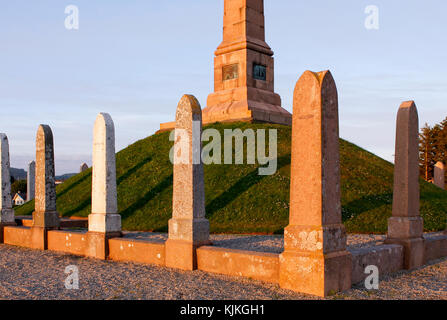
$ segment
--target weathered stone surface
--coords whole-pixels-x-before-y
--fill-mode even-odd
[[[11,187],[10,180],[10,167],[9,144],[8,139],[6,135],[0,132],[0,183],[1,187],[0,204],[0,243],[3,243],[4,239],[4,226],[10,226],[15,225],[15,218],[14,211],[12,208]]]
[[[258,121],[291,125],[292,117],[288,111],[281,107],[281,97],[274,92],[274,65],[273,52],[265,41],[264,0],[224,0],[223,40],[215,52],[214,67],[214,92],[208,96],[207,106],[203,111],[203,123],[246,121]],[[160,131],[165,131],[173,128],[174,123],[166,123],[160,125]]]
[[[3,243],[10,245],[26,247],[31,248],[32,246],[32,228],[20,226],[16,227],[14,226],[10,226],[12,227],[4,227],[4,236],[3,234],[4,239]],[[39,229],[43,229],[41,228],[36,228]]]
[[[424,264],[424,240],[422,236],[423,232],[423,220],[420,216],[419,171],[419,123],[417,110],[414,101],[408,101],[401,104],[397,117],[395,157],[394,179],[393,202],[392,216],[389,220],[388,225],[388,234],[385,242],[389,244],[399,244],[404,246],[404,268],[409,269],[418,267]]]
[[[77,231],[73,232],[60,230],[48,231],[48,250],[73,254],[76,255],[84,255],[87,247],[88,239],[88,234],[84,231]]]
[[[205,217],[205,201],[203,164],[201,158],[201,147],[202,116],[200,105],[195,96],[184,95],[179,103],[176,115],[176,141],[174,147],[174,154],[180,154],[187,151],[186,161],[175,161],[173,172],[174,177],[173,186],[173,215],[169,222],[169,238],[166,244],[166,266],[189,270],[196,269],[196,248],[209,243],[209,222]],[[187,138],[186,146],[184,139]]]
[[[51,129],[48,125],[40,125],[37,132],[36,145],[36,153],[35,198],[35,210],[33,214],[33,227],[50,228],[59,228],[59,215],[56,208],[55,174],[54,159],[54,150],[53,135]]]
[[[48,250],[68,253],[72,254],[92,257],[100,259],[107,259],[109,253],[108,250],[108,242],[113,236],[109,234],[93,232],[79,231],[69,231],[55,230],[48,232]]]
[[[349,250],[352,255],[352,284],[357,284],[365,280],[368,275],[365,272],[366,267],[372,265],[378,267],[380,276],[400,271],[403,267],[404,257],[404,248],[400,245],[383,245],[379,246],[369,247]]]
[[[280,284],[283,288],[326,297],[329,293],[349,289],[351,285],[351,255],[346,249],[346,234],[341,218],[339,144],[338,101],[336,85],[329,71],[317,73],[306,71],[301,77],[295,86],[292,139],[291,186],[289,226],[285,229],[284,242],[285,250],[280,256]]]
[[[93,153],[92,186],[92,212],[89,216],[89,231],[103,233],[115,233],[121,231],[121,217],[118,213],[117,200],[116,171],[115,146],[115,130],[113,121],[110,115],[106,113],[100,113],[95,121],[94,130]]]
[[[424,234],[425,244],[425,263],[428,263],[429,261],[442,258],[447,257],[447,235],[434,234]]]
[[[39,227],[10,226],[6,226],[8,227],[4,227],[4,243],[6,244],[25,247],[42,250],[48,250],[47,242],[48,238],[47,239],[49,228]]]
[[[109,240],[109,255],[108,259],[118,261],[132,261],[136,262],[160,265],[165,266],[165,245],[164,241],[148,241],[136,239],[115,238]]]
[[[253,279],[274,283],[279,283],[279,255],[274,253],[256,252],[207,246],[203,246],[197,250],[198,260],[198,269],[203,271],[234,276],[241,276]]]
[[[36,165],[35,161],[31,161],[28,165],[27,178],[27,201],[30,201],[35,198],[35,175]]]
[[[439,187],[443,189],[445,189],[445,168],[444,163],[440,162],[437,162],[434,168],[434,184]]]
[[[9,143],[6,134],[0,132],[0,183],[1,187],[0,208],[0,224],[4,225],[6,224],[10,224],[15,222],[14,213],[12,206],[11,187],[10,166]]]

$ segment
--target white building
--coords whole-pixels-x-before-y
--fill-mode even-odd
[[[26,196],[23,194],[19,192],[18,194],[17,192],[13,198],[13,204],[17,206],[22,205],[26,202]]]

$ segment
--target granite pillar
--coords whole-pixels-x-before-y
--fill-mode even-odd
[[[3,243],[3,230],[5,226],[11,226],[15,225],[15,218],[14,211],[12,207],[11,185],[10,168],[9,141],[5,133],[0,133],[0,183],[1,187],[0,208],[0,243]]]
[[[97,117],[94,126],[93,154],[92,179],[92,211],[88,218],[88,231],[89,244],[88,255],[101,258],[107,258],[108,239],[121,236],[121,217],[118,213],[117,196],[116,171],[115,140],[115,130],[114,123],[110,115],[106,113],[100,113]]]
[[[47,249],[47,230],[58,229],[60,225],[60,219],[57,211],[56,204],[55,171],[54,156],[54,149],[53,134],[51,128],[47,125],[40,125],[37,132],[36,143],[36,164],[35,187],[35,210],[33,213],[33,235],[32,243],[34,248]]]
[[[26,202],[30,201],[35,198],[35,173],[36,165],[35,161],[31,161],[28,165],[27,178],[27,197]]]
[[[174,154],[186,153],[186,161],[174,161],[173,175],[173,213],[169,223],[169,238],[166,243],[166,265],[170,267],[193,271],[197,266],[196,248],[209,243],[209,222],[205,217],[205,200],[203,164],[201,158],[201,146],[202,114],[200,104],[194,96],[184,95],[178,105],[176,116],[176,141],[174,147]]]
[[[424,249],[423,226],[423,220],[420,214],[419,159],[419,126],[418,113],[414,101],[403,102],[398,111],[396,133],[394,179],[393,201],[392,216],[388,222],[388,233],[385,243],[390,244],[399,244],[404,246],[404,267],[409,270],[424,265]]]
[[[351,288],[351,255],[346,249],[347,238],[341,215],[340,167],[339,144],[338,98],[336,85],[330,71],[316,73],[307,71],[299,79],[295,88],[292,131],[292,146],[290,212],[289,223],[284,232],[284,251],[280,256],[280,287],[322,297]]]

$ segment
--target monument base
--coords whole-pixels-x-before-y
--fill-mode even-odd
[[[324,297],[343,291],[351,289],[352,258],[351,254],[346,250],[327,254],[319,253],[288,251],[283,252],[280,256],[280,268],[279,279],[280,287],[298,292]]]
[[[121,232],[121,214],[103,214],[93,213],[88,215],[88,225],[89,231],[93,232],[104,233],[112,233]]]
[[[85,255],[89,257],[105,260],[107,259],[109,252],[109,247],[108,243],[109,239],[122,237],[122,232],[109,232],[105,233],[88,231],[87,234],[87,246],[85,250]]]
[[[165,244],[166,267],[168,267],[186,270],[193,270],[197,269],[197,255],[196,250],[198,247],[212,244],[209,240],[209,221],[204,218],[196,218],[192,219],[188,218],[173,218],[168,221],[169,227],[169,237]]]
[[[208,98],[207,106],[202,112],[202,122],[204,125],[219,122],[257,121],[262,122],[292,126],[292,114],[281,107],[281,99],[279,95],[269,91],[256,88],[245,88],[239,88],[220,91],[210,94]],[[168,131],[175,128],[175,122],[161,123],[159,132]]]
[[[209,221],[204,218],[196,218],[192,219],[188,218],[172,218],[168,221],[169,235],[169,239],[175,240],[187,241],[199,244],[209,242]]]
[[[413,269],[422,266],[425,262],[424,258],[425,246],[425,241],[423,237],[423,220],[420,216],[410,217],[399,217],[391,217],[388,221],[388,233],[386,241],[385,239],[385,244],[398,244],[404,246],[404,269]]]
[[[345,228],[343,224],[331,224],[323,226],[301,225],[290,225],[285,228],[284,233],[284,245],[286,251],[297,252],[310,252],[314,253],[323,252],[327,253],[334,252],[341,252],[346,250],[347,237]]]
[[[29,243],[31,248],[33,249],[46,250],[48,249],[48,231],[53,229],[35,226],[34,226],[30,228],[31,236],[31,238]]]
[[[404,247],[404,269],[409,270],[417,268],[423,266],[425,262],[425,238],[400,239],[396,239],[388,238],[383,242],[386,244],[396,244],[400,245]]]
[[[388,223],[388,233],[387,238],[394,239],[422,238],[423,232],[423,221],[422,217],[418,216],[412,217],[400,217],[397,216],[389,218]]]
[[[292,115],[286,110],[281,107],[281,99],[279,95],[271,91],[248,87],[242,88],[229,89],[209,94],[207,102],[207,106],[202,113],[204,123],[223,122],[243,120],[251,120],[292,126]]]
[[[52,229],[58,229],[60,226],[60,220],[59,213],[56,211],[48,211],[42,212],[34,211],[32,215],[33,217],[33,226],[36,227]]]
[[[197,269],[197,249],[202,246],[211,244],[211,241],[205,241],[200,243],[188,241],[180,240],[176,240],[168,239],[165,243],[165,255],[166,267],[190,271]]]

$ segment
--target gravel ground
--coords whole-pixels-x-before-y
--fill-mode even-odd
[[[142,264],[105,261],[50,252],[0,245],[0,299],[185,299],[204,300],[245,299],[251,300],[278,299],[316,299],[314,297],[283,290],[276,285],[242,278],[211,274],[200,271],[186,272],[160,267]],[[381,279],[379,290],[368,291],[361,287],[357,287],[329,299],[447,299],[447,259],[443,259],[423,268],[411,272],[403,271]],[[280,252],[283,245],[282,236],[248,236],[212,235],[213,245],[260,251]],[[349,235],[348,240],[349,247],[359,247],[380,244],[384,237],[379,235]],[[65,268],[71,264],[79,268],[79,290],[67,290],[64,284],[66,277]],[[126,233],[126,237],[144,239],[166,239],[166,234],[133,233]]]
[[[353,287],[352,289],[340,295],[340,298],[349,299],[366,299],[407,300],[447,300],[447,258],[431,261],[429,265],[414,271],[401,271],[395,274],[387,276],[380,280],[379,290],[366,290],[360,286]]]

